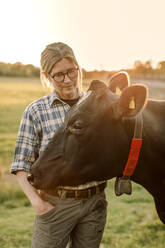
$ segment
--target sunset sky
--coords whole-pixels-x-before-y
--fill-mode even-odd
[[[19,61],[25,64],[30,63],[39,66],[40,62],[40,54],[46,45],[53,42],[61,41],[66,43],[72,47],[78,59],[80,66],[88,70],[101,69],[111,70],[114,69],[122,69],[132,67],[135,60],[139,60],[143,61],[152,60],[154,66],[158,61],[165,60],[165,0],[13,0],[1,1],[0,14],[1,35],[0,38],[0,61],[13,63]]]

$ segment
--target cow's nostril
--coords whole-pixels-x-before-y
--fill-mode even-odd
[[[34,176],[32,174],[28,174],[27,179],[30,183],[33,183],[34,181]]]

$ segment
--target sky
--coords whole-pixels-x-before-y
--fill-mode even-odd
[[[133,67],[134,62],[138,60],[144,62],[151,59],[154,67],[160,61],[165,60],[165,0],[27,0],[0,0],[0,28],[1,32],[0,41],[0,61],[14,63],[19,61],[25,64],[29,64],[40,65],[40,54],[47,44],[60,41],[66,43],[71,46],[81,67],[87,70],[105,70],[124,69]]]

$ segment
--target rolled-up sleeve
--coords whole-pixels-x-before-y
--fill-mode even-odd
[[[30,109],[28,108],[27,108],[24,113],[21,121],[15,148],[14,157],[11,167],[11,173],[15,174],[19,170],[23,170],[29,172],[30,166],[35,162],[39,155],[39,145],[38,124],[34,114],[28,110]]]

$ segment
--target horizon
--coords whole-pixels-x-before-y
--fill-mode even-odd
[[[126,68],[114,69],[112,70],[98,69],[93,68],[92,70],[87,70],[86,68],[82,67],[80,68],[88,72],[93,71],[113,71],[128,70],[132,70],[134,69],[134,65],[133,63],[132,67]],[[37,66],[31,63],[27,64],[24,63],[20,61],[16,61],[12,63],[13,62],[0,61],[0,63],[9,64],[13,65],[17,63],[22,63],[20,64],[24,66],[31,65],[39,69],[40,69],[40,66]],[[152,61],[151,60],[151,65],[153,70],[156,69],[158,64],[157,63],[156,67],[152,65]],[[144,60],[144,64],[141,60],[140,62],[144,65],[146,61],[147,63],[149,60],[145,61]],[[161,62],[163,61],[158,61],[158,63]],[[135,60],[134,62],[136,62]]]

